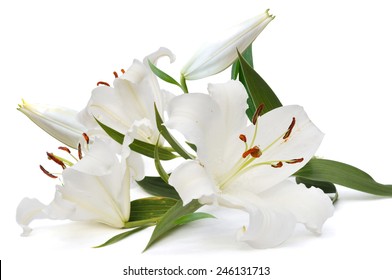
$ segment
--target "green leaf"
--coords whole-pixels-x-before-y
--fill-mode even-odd
[[[241,69],[243,73],[245,82],[245,86],[248,90],[248,94],[252,101],[254,106],[254,108],[247,111],[247,115],[251,120],[256,110],[261,104],[264,104],[264,108],[263,112],[265,113],[278,107],[282,106],[282,105],[278,98],[269,86],[260,76],[246,61],[242,56],[242,55],[238,53],[240,64]]]
[[[109,240],[102,244],[94,247],[95,248],[99,248],[107,246],[113,244],[122,240],[123,239],[148,227],[138,227],[138,228],[127,231],[117,235],[109,239]]]
[[[172,77],[161,70],[155,65],[149,61],[148,62],[150,67],[153,73],[158,77],[164,81],[175,85],[181,88],[182,90],[182,86],[173,78]]]
[[[163,181],[161,177],[151,177],[147,176],[142,180],[137,182],[145,191],[153,195],[167,197],[176,199],[180,199],[180,198],[176,190],[170,185]]]
[[[385,185],[377,182],[368,174],[357,168],[347,164],[335,161],[323,159],[313,158],[301,169],[292,176],[294,176],[316,181],[329,182],[367,193],[383,196],[392,196],[392,185]]]
[[[207,213],[201,212],[197,212],[193,213],[187,214],[177,219],[175,222],[178,225],[184,225],[191,222],[202,219],[209,218],[214,218],[216,217],[212,215]]]
[[[338,192],[335,185],[333,184],[334,183],[311,180],[301,177],[296,177],[296,180],[297,184],[303,183],[307,188],[314,187],[321,189],[322,191],[330,196],[333,203],[337,201],[339,197]]]
[[[160,136],[159,135],[157,142],[156,146],[155,144],[154,155],[154,161],[156,169],[161,178],[167,183],[168,183],[169,176],[167,172],[164,169],[160,161],[158,149],[159,148],[158,143],[159,145],[159,140]]]
[[[131,202],[131,213],[129,221],[131,222],[138,221],[147,220],[161,217],[171,208],[176,204],[178,200],[176,199],[164,197],[149,197],[135,200]]]
[[[190,159],[195,158],[187,152],[177,141],[170,133],[167,128],[163,125],[163,121],[156,107],[156,104],[154,104],[155,113],[156,119],[156,123],[158,130],[176,152],[185,159]]]
[[[180,225],[176,223],[178,219],[186,215],[194,212],[202,206],[198,201],[199,200],[194,200],[187,204],[183,206],[183,202],[180,200],[165,214],[157,224],[153,233],[144,251],[145,251],[167,234],[172,230],[179,227]]]
[[[151,158],[154,158],[155,145],[141,141],[137,139],[133,139],[135,140],[130,144],[130,148],[134,151],[141,154]],[[121,133],[107,126],[98,120],[96,119],[97,122],[104,131],[114,140],[120,144],[122,144],[124,140],[124,135]],[[159,154],[159,156],[161,160],[171,160],[178,157],[178,156],[172,153],[168,148],[164,147],[160,147],[158,148]]]
[[[252,43],[242,54],[242,55],[246,62],[247,61],[249,65],[253,68],[253,58],[252,47]],[[238,59],[232,64],[231,79],[233,80],[237,79],[238,75],[241,73],[240,68],[240,63]],[[240,79],[241,81],[241,76]]]
[[[134,141],[130,144],[130,148],[134,151],[136,152],[144,155],[151,158],[155,158],[154,153],[155,155],[155,145],[138,140],[139,139],[134,139]],[[157,147],[158,151],[160,160],[171,160],[178,157],[178,156],[172,153],[168,148],[164,147]]]
[[[120,144],[122,144],[124,139],[124,135],[117,131],[107,126],[101,122],[97,119],[95,117],[95,119],[102,129],[114,140]]]

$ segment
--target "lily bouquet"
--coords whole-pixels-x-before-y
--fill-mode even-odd
[[[128,69],[113,73],[115,78],[112,84],[102,81],[98,82],[86,107],[79,112],[66,108],[22,102],[18,109],[49,134],[64,144],[54,153],[47,153],[49,160],[53,161],[61,172],[55,174],[40,166],[43,172],[58,182],[53,201],[46,205],[36,199],[24,198],[18,206],[16,218],[25,236],[31,232],[30,223],[36,219],[67,219],[77,221],[95,221],[115,228],[126,229],[98,247],[112,244],[148,227],[155,227],[146,249],[174,230],[194,221],[214,217],[211,213],[197,211],[205,205],[236,209],[247,213],[249,217],[238,230],[237,239],[257,248],[265,248],[277,246],[289,238],[297,223],[302,223],[309,231],[319,234],[325,221],[333,215],[334,204],[338,199],[336,184],[360,191],[383,196],[392,196],[392,186],[379,184],[366,173],[348,164],[314,157],[324,135],[310,119],[302,107],[297,105],[283,106],[280,100],[253,67],[252,43],[261,32],[275,18],[267,11],[220,34],[204,44],[182,69],[179,82],[156,66],[160,57],[167,56],[173,63],[175,58],[169,49],[161,48],[140,61],[136,59]],[[230,67],[232,71],[226,83],[207,85],[207,93],[197,93],[187,86],[187,81],[210,77]],[[140,187],[148,196],[138,199],[133,199],[131,187]],[[145,164],[153,162],[158,173],[145,175]],[[163,83],[171,83],[179,91],[171,93],[160,88]],[[165,162],[172,162],[170,170]]]

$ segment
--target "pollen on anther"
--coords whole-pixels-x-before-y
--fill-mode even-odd
[[[100,81],[98,83],[97,81],[97,86],[102,85],[104,85],[110,87],[110,84],[106,82]]]
[[[59,150],[62,150],[70,154],[71,154],[71,152],[69,148],[61,146],[62,147],[58,147]]]
[[[87,144],[89,144],[89,136],[85,133],[82,134]]]
[[[81,145],[79,142],[78,147],[78,156],[80,160],[83,158],[82,153]]]
[[[116,71],[114,71],[113,74],[115,77],[116,78],[118,78],[118,75]]]
[[[291,164],[300,163],[305,159],[303,158],[299,158],[297,159],[293,159],[286,162],[286,163]]]
[[[122,74],[126,73],[125,72],[125,70],[123,69],[121,69]]]
[[[41,165],[40,164],[40,168],[43,173],[49,177],[54,179],[58,178],[58,177],[49,172]]]
[[[49,160],[53,160],[56,164],[60,165],[64,170],[66,167],[63,161],[62,161],[56,157],[53,153],[48,153],[47,151],[46,155],[47,154]]]
[[[263,103],[259,105],[254,114],[252,118],[252,123],[255,125],[257,121],[258,117],[260,117],[264,108],[264,104]]]
[[[247,139],[245,135],[244,134],[240,134],[239,137],[240,140],[246,143],[247,141]]]
[[[292,121],[287,131],[283,137],[283,139],[287,139],[290,136],[293,129],[295,125],[296,121],[295,116],[294,118],[293,116]]]
[[[254,146],[254,147],[249,149],[242,154],[242,157],[245,158],[249,155],[250,155],[255,158],[261,157],[262,153],[259,147],[258,146]]]
[[[277,168],[281,168],[283,166],[283,162],[279,161],[278,163],[270,165],[272,166],[270,167]]]

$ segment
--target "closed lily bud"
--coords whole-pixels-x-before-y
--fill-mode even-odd
[[[39,104],[31,104],[22,100],[22,102],[17,109],[23,113],[39,127],[58,140],[68,146],[76,149],[80,138],[86,128],[78,122],[76,118],[78,112],[67,108],[47,105]]]
[[[237,49],[241,53],[250,45],[274,17],[266,10],[265,12],[240,24],[235,26],[216,36],[213,36],[211,40],[203,45],[182,69],[181,72],[183,79],[188,80],[195,80],[207,77],[218,73],[224,70],[231,65],[238,58]]]

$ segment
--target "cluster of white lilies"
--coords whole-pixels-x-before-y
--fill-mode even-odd
[[[311,232],[320,233],[324,223],[333,213],[333,206],[330,198],[320,189],[292,182],[289,177],[299,170],[313,157],[323,138],[323,134],[310,120],[302,107],[294,105],[280,107],[264,113],[261,104],[251,121],[246,115],[248,94],[241,81],[232,80],[219,84],[208,84],[207,93],[188,92],[186,81],[208,77],[222,71],[233,64],[238,57],[237,51],[242,54],[274,17],[266,12],[243,23],[214,38],[212,42],[205,44],[185,66],[181,72],[181,87],[185,93],[175,94],[162,90],[155,73],[152,69],[160,57],[167,56],[174,62],[174,55],[167,49],[163,48],[145,57],[143,61],[135,60],[128,70],[115,73],[115,79],[111,85],[100,81],[84,110],[78,112],[65,108],[22,103],[18,109],[52,136],[76,151],[72,152],[65,147],[61,147],[62,153],[80,154],[72,162],[53,153],[48,157],[62,166],[63,172],[58,176],[41,167],[48,176],[60,178],[53,201],[47,206],[36,199],[24,198],[17,209],[17,221],[23,228],[23,235],[31,233],[30,223],[36,219],[68,219],[76,221],[95,221],[116,228],[124,228],[132,216],[130,187],[145,177],[143,155],[131,147],[134,141],[150,144],[156,150],[160,147],[164,148],[167,143],[161,135],[160,126],[181,133],[195,149],[165,179],[177,192],[184,206],[195,200],[202,205],[211,204],[237,209],[249,213],[249,218],[239,230],[238,239],[258,248],[272,247],[281,244],[291,235],[297,223],[303,223]],[[102,125],[124,136],[122,143],[115,141],[107,132]],[[157,124],[157,114],[165,120]]]

